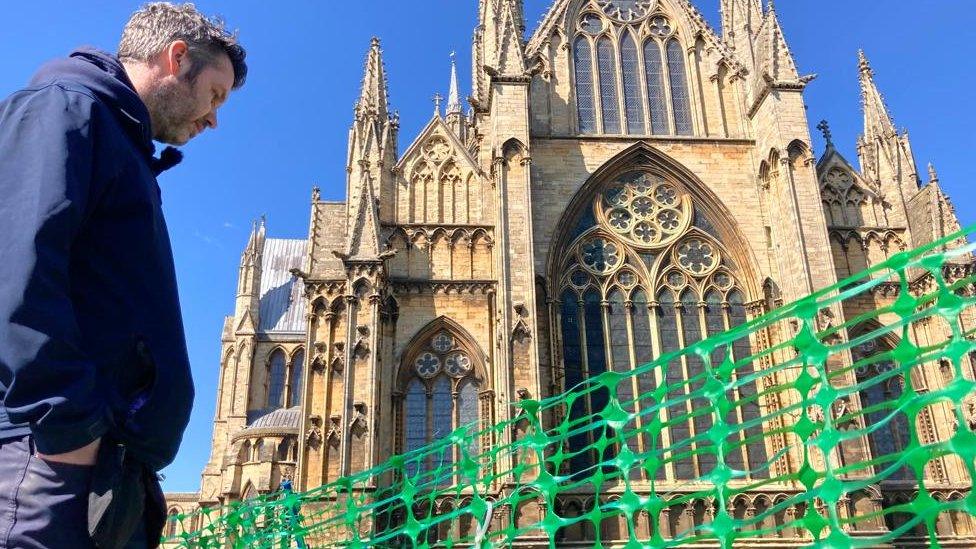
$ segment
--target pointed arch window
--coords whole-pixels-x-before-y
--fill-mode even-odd
[[[592,70],[592,54],[589,40],[581,36],[574,42],[575,78],[575,84],[578,116],[579,132],[585,134],[596,133],[596,120],[594,102],[594,82]]]
[[[673,110],[674,114],[675,132],[679,135],[692,135],[692,121],[690,107],[690,99],[685,68],[684,55],[680,44],[674,37],[667,42],[667,58]]]
[[[456,335],[446,329],[441,329],[412,344],[408,356],[413,357],[405,365],[407,370],[400,380],[406,385],[402,395],[400,416],[402,437],[400,446],[403,453],[409,453],[447,436],[460,427],[478,424],[482,381],[476,373],[475,360],[476,354]],[[464,451],[477,455],[479,447],[474,443],[465,449],[450,448],[438,455],[430,455],[408,461],[406,468],[407,475],[436,471],[442,480]]]
[[[659,13],[625,22],[588,10],[579,16],[573,49],[574,81],[576,89],[578,128],[580,134],[679,135],[693,135],[694,129],[691,107],[691,97],[685,58],[675,27],[666,15]],[[597,98],[601,116],[597,116]]]
[[[646,363],[747,322],[745,299],[736,264],[706,217],[696,210],[696,205],[683,184],[654,170],[627,171],[603,185],[571,225],[580,227],[553,252],[563,259],[553,276],[559,285],[560,299],[553,314],[558,321],[565,390],[609,369],[626,374]],[[641,432],[626,443],[637,454],[653,452],[666,464],[653,471],[631,471],[633,477],[688,481],[707,475],[716,466],[717,454],[705,434],[712,428],[713,416],[699,412],[711,405],[700,396],[707,367],[706,358],[687,353],[655,371],[633,376],[615,387],[617,397],[626,411],[636,413],[629,431]],[[744,425],[730,436],[727,463],[752,478],[764,478],[769,474],[761,469],[768,457],[761,427],[743,426],[759,418],[758,391],[747,360],[753,353],[747,337],[713,353],[709,361],[717,367],[730,355],[740,364],[735,375],[748,378],[726,395],[733,406],[734,423]],[[577,472],[612,458],[612,453],[599,456],[594,450],[603,432],[584,431],[569,439],[570,469]],[[569,411],[570,420],[598,415],[608,402],[609,394],[602,388],[574,401]],[[666,384],[667,407],[654,402],[661,383]],[[646,429],[656,418],[667,427],[655,432]]]
[[[624,32],[620,39],[621,63],[623,86],[627,124],[627,134],[645,134],[643,106],[639,73],[639,64],[637,43],[629,30]]]
[[[613,42],[607,37],[601,37],[598,42],[598,70],[600,87],[603,128],[603,133],[620,133],[620,118],[617,89],[617,74]]]
[[[286,359],[284,351],[277,349],[272,353],[269,363],[267,409],[276,409],[281,408],[284,404],[286,372]]]
[[[289,390],[291,395],[290,402],[290,407],[298,406],[301,404],[303,384],[303,371],[305,359],[305,353],[303,349],[299,349],[295,354],[292,360],[290,371],[290,375]]]
[[[869,341],[853,349],[853,357],[855,361],[855,371],[858,383],[863,388],[859,391],[864,425],[885,425],[885,428],[874,431],[867,435],[873,458],[879,461],[878,469],[888,469],[896,459],[900,458],[911,441],[908,420],[904,412],[898,410],[897,402],[905,389],[905,378],[898,370],[895,363],[880,356],[891,349],[883,346],[877,341]],[[907,480],[915,478],[908,466],[902,466],[887,478],[894,480]]]

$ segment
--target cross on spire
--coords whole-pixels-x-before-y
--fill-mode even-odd
[[[439,116],[441,108],[441,103],[444,98],[440,93],[435,93],[432,99],[434,103],[435,107],[435,114]]]
[[[821,131],[828,146],[833,146],[832,137],[832,133],[829,124],[827,120],[822,120],[817,126],[816,128]]]

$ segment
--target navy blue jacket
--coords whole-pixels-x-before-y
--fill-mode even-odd
[[[148,111],[116,57],[91,49],[82,49],[42,67],[28,86],[0,103],[0,399],[0,439],[32,433],[40,453],[55,454],[77,449],[106,434],[127,444],[134,455],[157,471],[174,460],[192,407],[193,389],[169,237],[163,215]]]

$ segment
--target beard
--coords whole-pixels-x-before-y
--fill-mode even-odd
[[[194,89],[191,83],[175,78],[164,80],[149,95],[146,99],[146,106],[150,113],[153,135],[153,139],[171,145],[183,145],[189,141],[194,127]]]

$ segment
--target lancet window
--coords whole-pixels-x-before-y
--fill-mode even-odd
[[[302,380],[305,357],[304,349],[299,349],[292,355],[290,360],[283,349],[277,348],[270,353],[268,360],[267,381],[267,394],[265,406],[265,411],[270,411],[284,407],[301,405]]]
[[[647,168],[623,173],[602,186],[578,216],[559,254],[563,259],[556,274],[559,298],[552,312],[562,348],[562,383],[566,389],[607,371],[627,373],[657,358],[747,322],[746,299],[738,268],[707,217],[701,213],[682,183]],[[706,475],[715,465],[715,454],[704,434],[712,427],[712,416],[693,413],[710,405],[698,396],[707,363],[699,356],[689,355],[674,360],[665,368],[629,377],[615,387],[623,407],[637,417],[626,430],[640,432],[656,418],[668,426],[655,437],[647,434],[630,437],[630,449],[640,456],[656,455],[668,463],[654,473],[632,471],[635,477],[690,480]],[[728,358],[737,361],[735,389],[726,395],[733,405],[734,421],[744,425],[761,417],[753,368],[747,359],[752,353],[749,338],[740,339],[727,348],[715,349],[710,360],[716,368]],[[762,469],[768,459],[760,425],[739,428],[730,438],[727,464],[756,478],[768,475]],[[600,433],[592,432],[575,435],[568,445],[576,454],[569,467],[576,472],[612,456],[580,451],[594,446]],[[577,417],[600,413],[610,396],[606,391],[598,391],[575,401],[569,415]],[[664,385],[671,407],[663,408],[654,393]],[[691,457],[678,457],[692,449]]]
[[[860,345],[852,350],[857,380],[862,389],[859,393],[862,410],[863,420],[866,426],[885,424],[884,428],[873,431],[868,436],[873,458],[881,461],[876,467],[883,470],[891,467],[896,459],[901,457],[911,441],[908,420],[904,412],[898,410],[898,401],[904,391],[905,383],[904,375],[899,371],[895,363],[883,356],[889,349],[877,341],[872,340]],[[908,466],[901,466],[887,478],[905,480],[914,478]]]
[[[448,435],[457,428],[477,424],[479,417],[479,403],[482,381],[478,374],[475,355],[459,336],[447,329],[441,329],[414,344],[410,360],[405,363],[406,372],[401,375],[402,387],[400,421],[402,453],[406,453],[425,446]],[[427,456],[421,461],[410,461],[407,466],[407,474],[443,469],[447,470],[461,458],[461,449],[452,447],[444,454]],[[478,453],[477,442],[465,449],[473,455]]]
[[[612,1],[592,0],[584,3],[576,24],[576,36],[573,43],[573,63],[579,132],[583,134],[678,135],[692,135],[694,130],[691,109],[691,98],[684,51],[673,23],[665,13],[650,10],[651,2],[637,2],[622,8]]]

